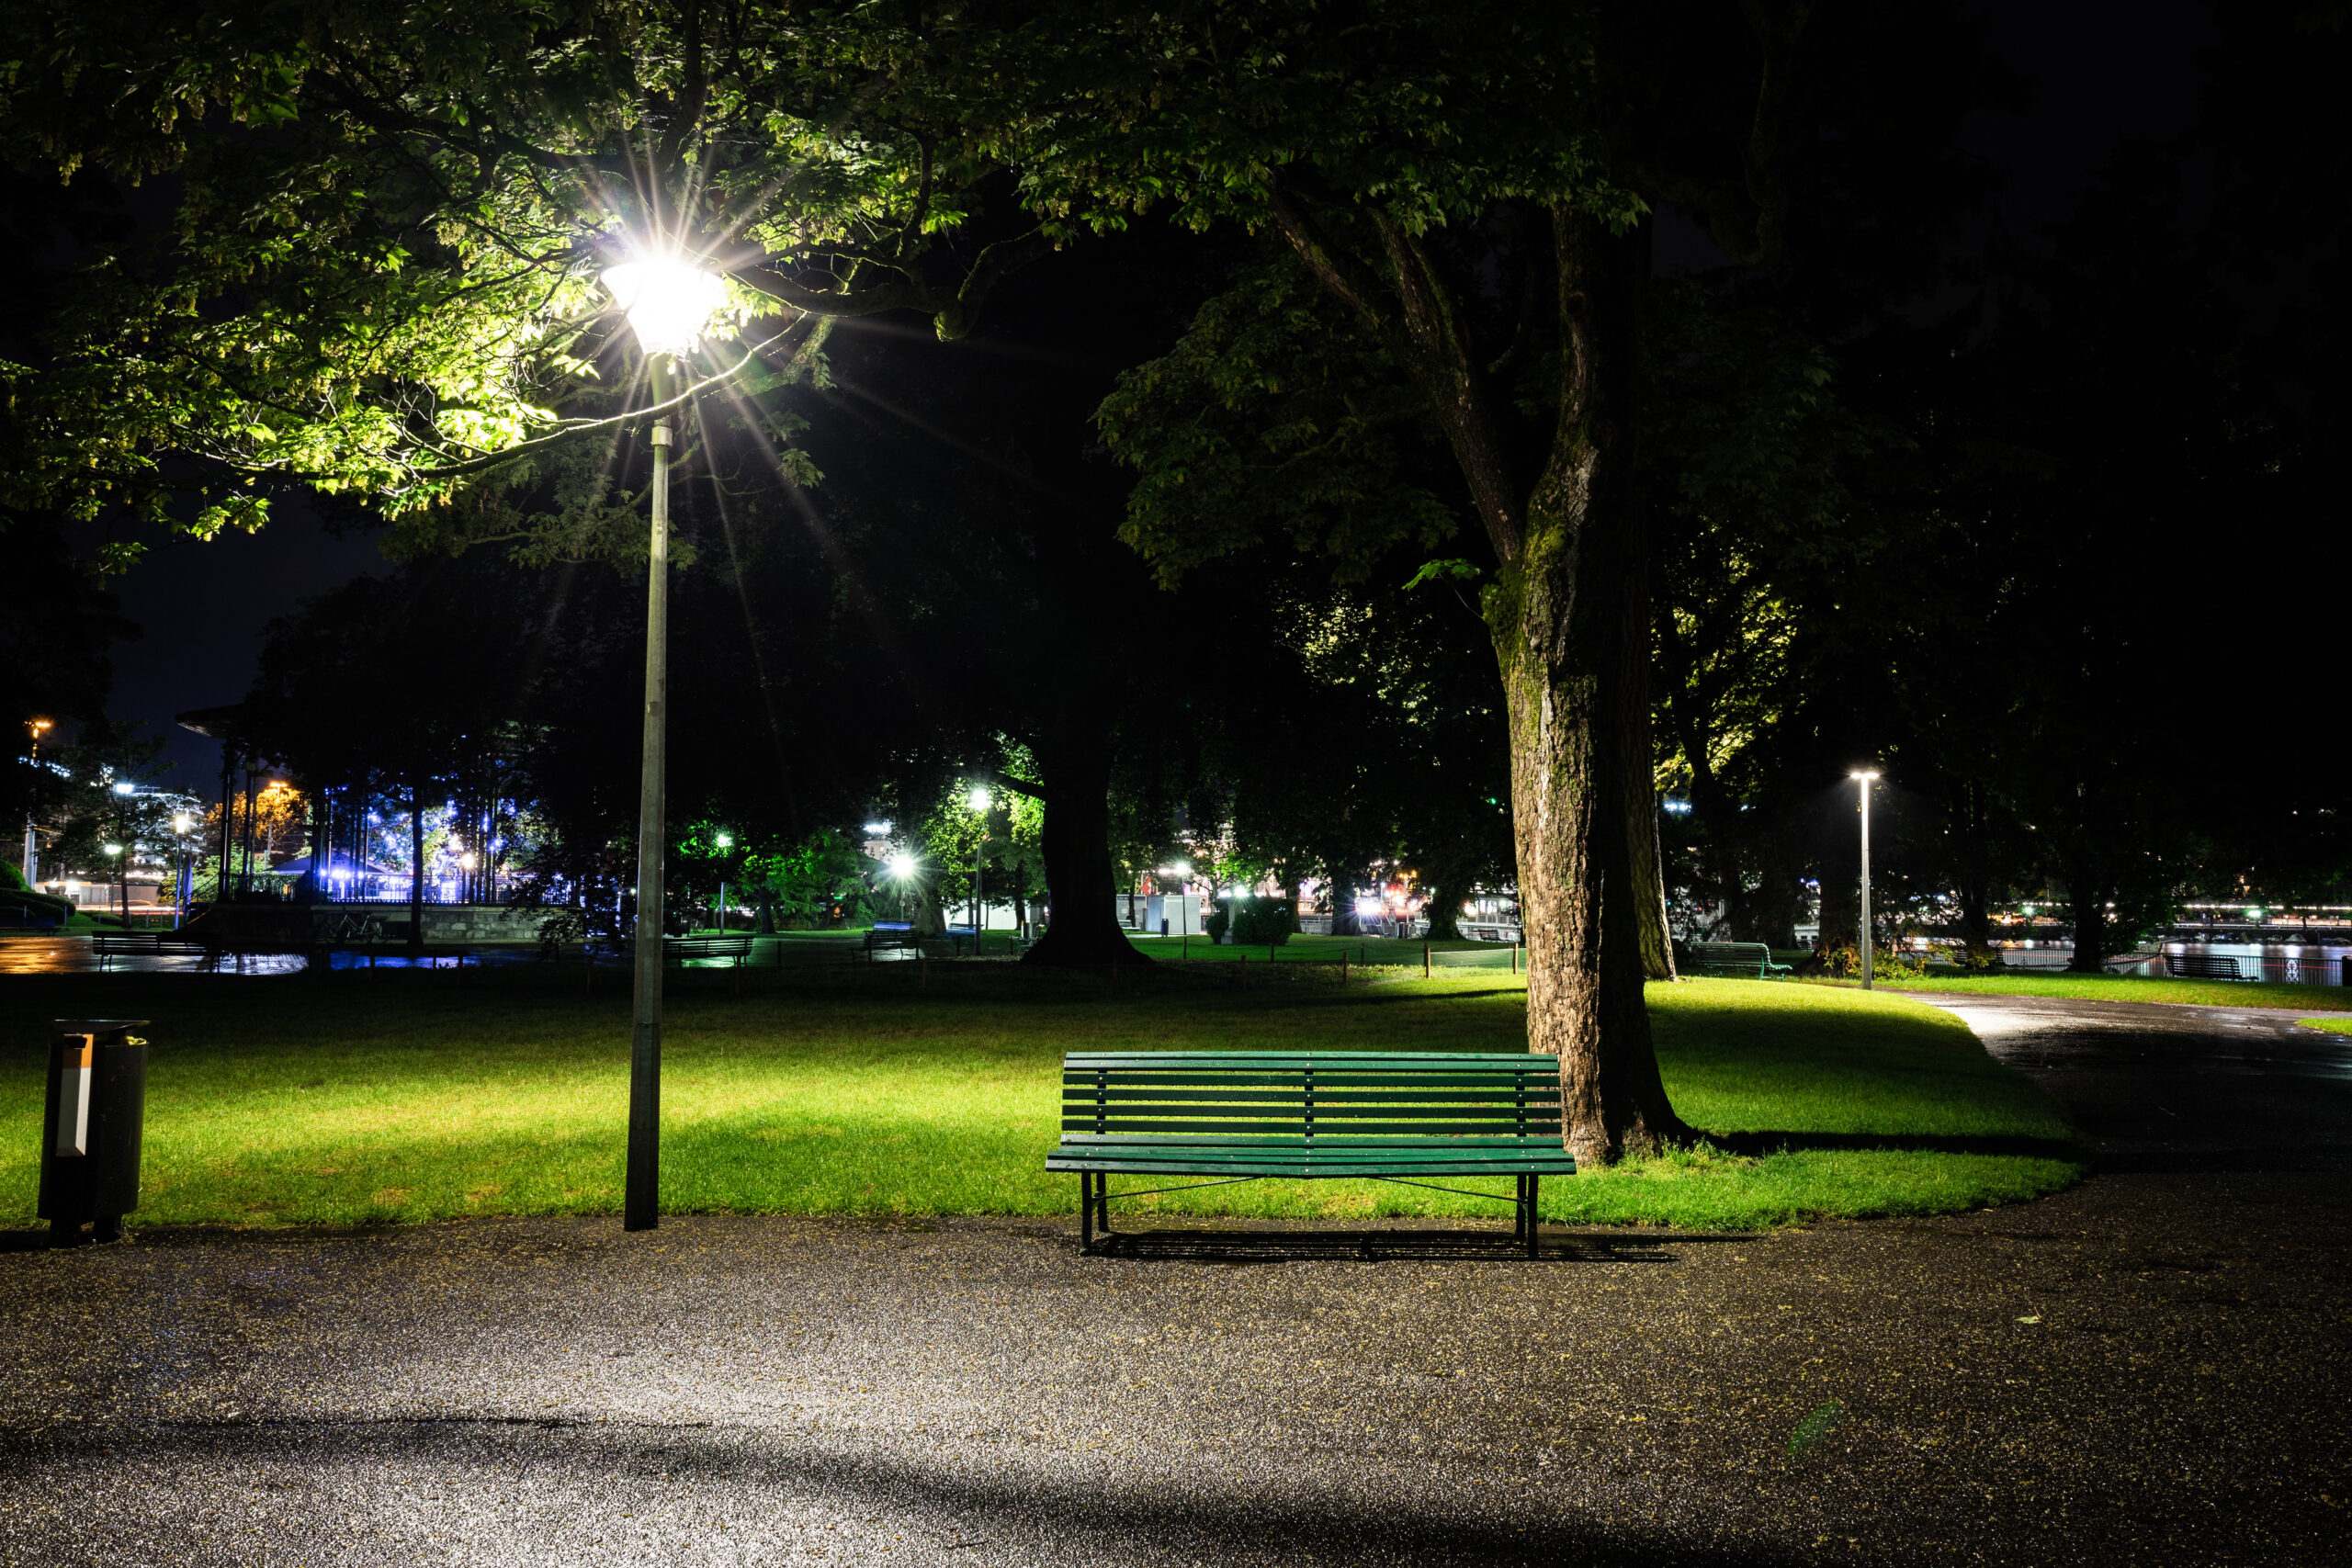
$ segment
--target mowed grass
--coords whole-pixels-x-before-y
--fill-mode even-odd
[[[1954,975],[1907,976],[1897,982],[1880,982],[1880,987],[1916,991],[2052,997],[2095,1000],[2232,1006],[2241,1008],[2352,1011],[2352,988],[2334,986],[2104,975],[2041,974],[1982,976]],[[1860,989],[1855,981],[1814,979],[1803,983],[1819,987]]]
[[[2303,1027],[2352,1035],[2352,1018],[2337,1018],[2334,1019],[2307,1019],[2300,1021]]]
[[[45,1041],[54,1016],[144,1017],[153,1048],[141,1224],[344,1224],[483,1214],[616,1213],[620,1200],[629,1035],[625,998],[580,996],[570,976],[523,971],[460,978],[435,972],[345,973],[331,979],[120,975],[12,977],[0,1008],[0,1224],[31,1223]],[[1524,1050],[1524,989],[1508,975],[1479,971],[1340,988],[1301,978],[1249,989],[1169,983],[1121,992],[1085,977],[1023,975],[1006,966],[933,964],[928,985],[893,965],[837,985],[751,976],[740,998],[725,976],[699,971],[674,981],[664,1046],[662,1196],[666,1211],[888,1216],[1076,1213],[1076,1179],[1041,1168],[1057,1134],[1058,1058],[1071,1048]],[[2023,1077],[1996,1065],[1951,1016],[1903,997],[1754,982],[1699,981],[1652,987],[1651,1001],[1668,1086],[1683,1115],[1728,1143],[1544,1183],[1548,1220],[1751,1227],[1818,1216],[1936,1213],[2031,1198],[2077,1178],[2061,1111]],[[1355,1217],[1505,1215],[1503,1205],[1374,1182],[1259,1182],[1147,1200],[1160,1213]],[[1508,1181],[1460,1182],[1507,1194]]]

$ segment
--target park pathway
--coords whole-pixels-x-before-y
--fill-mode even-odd
[[[0,1563],[614,1563],[1199,1564],[2317,1563],[2346,1561],[2352,1472],[2343,1418],[2352,1352],[2352,1191],[2345,1161],[2348,1039],[2300,1035],[2267,1015],[1974,1001],[1956,1005],[2002,1054],[2075,1103],[2102,1168],[2075,1191],[2013,1210],[1737,1235],[1592,1232],[1547,1262],[1238,1248],[1146,1260],[1077,1258],[1070,1223],[856,1224],[691,1216],[631,1237],[607,1221],[485,1221],[365,1234],[146,1234],[134,1247],[0,1254]]]

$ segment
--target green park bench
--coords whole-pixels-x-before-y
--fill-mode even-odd
[[[1433,1190],[1514,1202],[1517,1241],[1536,1257],[1540,1178],[1575,1173],[1576,1163],[1562,1145],[1558,1059],[1543,1054],[1213,1052],[1209,1053],[1071,1053],[1064,1058],[1061,1139],[1046,1168],[1081,1176],[1081,1251],[1096,1252],[1096,1223],[1108,1237],[1111,1174],[1208,1176],[1216,1180],[1116,1194],[1123,1199],[1253,1179],[1362,1178],[1430,1188],[1427,1177],[1511,1175],[1518,1179],[1514,1200],[1442,1186]]]
[[[1732,942],[1699,942],[1690,944],[1688,968],[1694,974],[1707,976],[1759,979],[1784,977],[1793,973],[1791,966],[1773,963],[1770,947],[1763,943]]]
[[[663,949],[665,960],[682,965],[690,961],[730,960],[740,968],[752,953],[753,938],[747,934],[664,938]]]

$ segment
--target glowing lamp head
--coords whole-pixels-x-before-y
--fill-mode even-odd
[[[887,868],[890,876],[900,881],[905,881],[912,877],[915,868],[915,862],[910,854],[900,852],[892,855],[887,863]]]
[[[119,856],[122,852],[123,848],[122,844],[110,842],[104,845],[104,852],[110,857]]]
[[[731,834],[721,831],[714,835],[714,844],[722,851],[731,848],[735,842]]]
[[[864,830],[871,837],[880,837],[888,834],[891,824],[886,820],[866,822],[864,826]]]
[[[188,831],[192,824],[192,818],[187,812],[175,813],[172,819],[172,825],[175,833],[184,834]]]
[[[1858,781],[1866,783],[1877,780],[1880,776],[1878,772],[1871,770],[1857,770],[1849,773],[1849,778]]]
[[[976,787],[969,793],[968,803],[971,809],[977,812],[986,812],[992,807],[992,796],[989,791],[984,787]]]
[[[681,355],[695,348],[725,296],[722,278],[672,256],[639,260],[609,268],[603,275],[604,285],[628,318],[642,351],[648,355]]]
[[[458,863],[462,869],[469,871],[475,868],[478,863],[476,855],[469,851],[458,856]]]

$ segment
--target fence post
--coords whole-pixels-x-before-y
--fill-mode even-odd
[[[1430,977],[1431,970],[1430,943],[1424,942],[1424,978]]]

